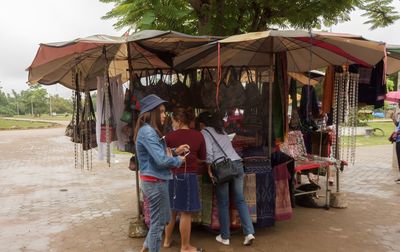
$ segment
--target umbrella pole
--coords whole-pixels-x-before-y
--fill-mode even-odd
[[[129,237],[134,238],[141,238],[146,236],[147,234],[147,227],[143,218],[141,209],[140,204],[140,200],[139,171],[139,164],[137,160],[137,157],[135,155],[136,169],[135,173],[136,185],[136,198],[137,210],[137,214],[130,223],[128,233]],[[131,59],[131,53],[130,49],[129,42],[127,42],[128,63],[129,79],[131,84],[133,81],[133,69]]]
[[[273,76],[274,72],[273,67],[274,63],[273,44],[273,37],[272,39],[271,45],[270,60],[269,79],[269,87],[268,92],[269,90],[268,99],[269,97],[268,106],[268,154],[269,158],[271,158],[272,150],[272,108],[273,80]]]

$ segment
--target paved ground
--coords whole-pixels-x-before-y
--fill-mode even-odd
[[[138,251],[143,241],[142,239],[132,239],[127,237],[129,221],[135,214],[134,176],[127,168],[129,156],[117,156],[117,162],[110,168],[103,162],[97,161],[93,151],[93,169],[89,171],[74,168],[73,146],[63,134],[64,128],[11,131],[0,131],[0,251]],[[358,148],[356,167],[348,168],[343,174],[341,183],[343,191],[347,192],[347,198],[349,205],[347,209],[319,209],[295,208],[293,220],[276,223],[275,227],[257,230],[255,245],[251,247],[241,247],[242,237],[239,233],[232,236],[231,246],[227,247],[217,244],[214,240],[214,234],[200,228],[193,230],[193,244],[204,247],[208,251],[379,251],[400,251],[400,185],[393,182],[399,173],[391,168],[392,145]],[[173,247],[162,251],[179,251],[178,243]],[[175,232],[175,240],[179,241],[179,236]]]

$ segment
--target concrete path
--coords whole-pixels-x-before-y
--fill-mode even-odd
[[[119,163],[113,163],[110,169],[104,161],[97,161],[95,151],[93,151],[93,170],[74,169],[74,145],[63,134],[64,128],[5,131],[0,132],[0,251],[138,251],[144,239],[132,239],[127,236],[129,221],[135,214],[134,176],[127,168],[129,155],[119,155],[115,158]],[[362,147],[357,150],[356,165],[345,170],[342,176],[342,190],[347,192],[348,209],[311,209],[298,207],[294,209],[294,216],[290,221],[278,222],[275,227],[256,230],[256,240],[252,247],[243,247],[241,243],[243,238],[239,232],[231,237],[231,247],[216,244],[214,234],[202,228],[193,228],[192,245],[204,247],[207,251],[389,251],[400,251],[400,185],[393,182],[399,172],[391,168],[392,145],[371,147]],[[174,233],[175,246],[161,251],[179,251],[179,234]]]

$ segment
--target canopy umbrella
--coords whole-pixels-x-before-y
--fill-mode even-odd
[[[390,91],[392,92],[388,92],[385,96],[385,100],[390,102],[394,102],[396,103],[400,101],[400,91]]]
[[[132,70],[136,72],[145,69],[152,69],[156,68],[167,69],[173,68],[173,57],[174,57],[181,52],[187,49],[206,44],[221,38],[222,37],[204,36],[194,36],[173,31],[147,30],[134,33],[127,38],[127,41],[129,45],[131,63],[132,65]],[[155,67],[152,65],[139,64],[138,61],[141,57],[140,53],[135,55],[138,46],[151,53],[165,64],[164,67]]]
[[[399,71],[400,71],[400,45],[387,45],[387,52],[388,56],[387,61],[387,74],[393,74]]]
[[[96,77],[104,75],[104,71],[107,65],[110,76],[114,76],[121,74],[122,79],[126,81],[127,58],[126,47],[124,38],[104,35],[95,35],[84,38],[80,38],[70,41],[41,44],[32,63],[26,70],[29,71],[28,80],[29,84],[38,84],[50,85],[59,83],[70,89],[75,89],[73,72],[77,71],[81,74],[79,86],[80,90],[84,90],[84,87],[88,87],[91,90],[96,89]]]
[[[288,71],[293,72],[304,72],[312,69],[316,69],[330,65],[334,65],[351,64],[355,63],[366,66],[373,66],[385,56],[385,44],[366,40],[359,36],[347,34],[327,33],[323,32],[291,31],[287,31],[269,30],[269,31],[256,32],[231,36],[224,39],[184,51],[175,58],[174,63],[175,68],[181,70],[190,68],[209,67],[216,67],[219,59],[221,66],[239,66],[246,65],[254,67],[264,67],[273,64],[273,59],[267,56],[272,53],[287,52]],[[217,48],[220,43],[220,58],[218,57]]]
[[[97,76],[103,76],[106,68],[110,77],[120,75],[123,82],[127,81],[129,77],[127,73],[127,69],[168,69],[172,68],[172,57],[181,51],[191,47],[207,43],[216,39],[216,38],[204,36],[198,37],[172,31],[145,30],[138,32],[126,37],[118,37],[103,35],[96,35],[84,38],[80,38],[69,41],[44,44],[41,44],[35,57],[31,65],[26,69],[29,71],[28,80],[29,84],[38,84],[50,85],[59,83],[71,89],[75,89],[75,83],[73,83],[73,71],[79,71],[81,74],[79,86],[80,91],[86,87],[92,90],[96,89]],[[128,57],[131,59],[129,65]]]

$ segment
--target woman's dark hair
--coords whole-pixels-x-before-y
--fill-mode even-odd
[[[193,109],[194,108],[189,107],[187,108],[177,108],[173,109],[172,114],[172,116],[175,121],[179,121],[188,126],[194,119],[195,117],[195,113]]]
[[[146,112],[140,115],[137,120],[135,129],[134,134],[134,142],[136,142],[138,133],[140,128],[146,123],[150,125],[153,129],[154,128],[157,133],[162,138],[163,126],[161,123],[161,115],[160,117],[161,110],[160,112],[161,105],[148,112]]]
[[[222,118],[222,116],[218,113],[217,112],[210,114],[212,113],[205,111],[207,112],[202,112],[198,117],[198,123],[204,123],[206,127],[210,127],[214,128],[217,133],[220,134],[224,134],[224,124]]]

